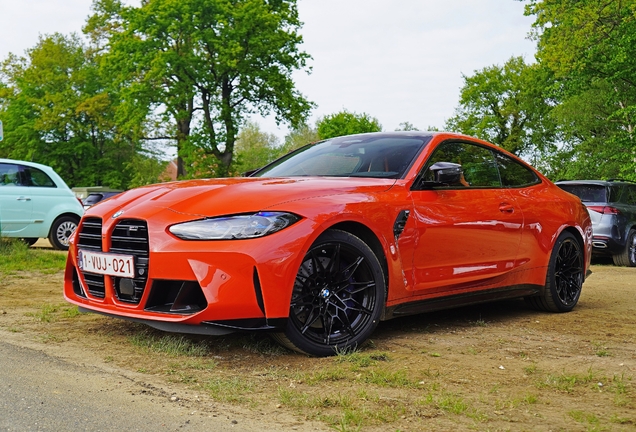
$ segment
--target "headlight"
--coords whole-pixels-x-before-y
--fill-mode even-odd
[[[280,212],[260,212],[252,215],[241,215],[212,218],[183,223],[171,226],[168,230],[176,236],[185,240],[216,240],[247,239],[261,237],[277,232],[287,227],[300,220],[300,217],[293,214]]]

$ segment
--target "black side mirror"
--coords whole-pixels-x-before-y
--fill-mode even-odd
[[[436,187],[457,185],[461,184],[463,173],[462,165],[449,162],[437,162],[428,168],[428,172],[425,174],[424,181],[420,182],[423,189],[428,189]]]

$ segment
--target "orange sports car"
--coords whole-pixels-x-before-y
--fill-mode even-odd
[[[578,198],[563,191],[523,161],[492,144],[459,134],[423,132],[390,132],[338,137],[302,147],[244,178],[209,179],[165,183],[129,190],[87,210],[71,242],[64,283],[65,298],[81,309],[140,322],[165,331],[217,335],[237,331],[268,331],[285,347],[320,357],[358,346],[368,339],[380,321],[405,315],[504,298],[524,298],[537,309],[556,312],[570,312],[578,302],[591,257],[591,225],[589,215]]]

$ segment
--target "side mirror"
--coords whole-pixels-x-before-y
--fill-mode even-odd
[[[437,162],[430,166],[427,171],[421,184],[423,189],[429,189],[435,187],[457,185],[462,184],[461,179],[462,181],[463,171],[462,166],[459,164],[448,162]]]

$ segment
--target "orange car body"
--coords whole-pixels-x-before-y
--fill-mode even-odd
[[[446,133],[434,133],[401,178],[311,177],[205,179],[158,184],[127,191],[87,210],[72,241],[65,273],[64,294],[67,300],[85,310],[144,322],[162,329],[196,333],[220,334],[237,329],[278,329],[289,315],[292,291],[299,267],[311,246],[326,230],[336,228],[353,234],[368,243],[381,262],[388,283],[382,319],[473,302],[538,294],[545,288],[548,265],[555,241],[563,231],[570,231],[581,244],[587,272],[591,254],[591,228],[589,216],[577,198],[559,189],[538,172],[539,183],[526,187],[429,190],[413,190],[413,184],[439,143],[457,139],[501,152],[500,148],[470,137]],[[301,217],[296,223],[271,235],[253,239],[192,241],[180,239],[169,231],[170,226],[200,218],[260,212],[288,212]],[[122,253],[113,243],[134,245],[137,234],[147,228],[147,253],[134,264],[144,272],[133,293],[129,286],[124,296],[114,287],[115,276],[90,274],[78,267],[78,255],[90,243],[96,251]],[[181,299],[158,292],[183,289],[183,281],[199,287],[204,296],[192,305],[177,306]],[[394,230],[399,213],[406,210],[409,214],[398,237]],[[124,220],[126,229],[117,235],[113,230]]]

